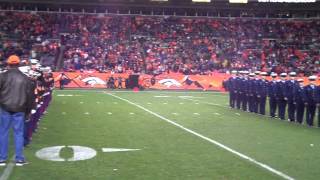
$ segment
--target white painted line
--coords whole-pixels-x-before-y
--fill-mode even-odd
[[[133,151],[137,151],[142,149],[131,149],[117,148],[102,148],[102,152],[108,152],[106,153],[113,152],[120,152]]]
[[[109,115],[112,115],[112,113],[110,112],[106,113]]]
[[[200,138],[209,142],[238,156],[259,166],[285,179],[290,180],[294,180],[294,178],[290,177],[290,176],[267,165],[254,159],[235,150],[234,150],[227,146],[221,143],[203,135],[198,133],[179,124],[154,112],[140,105],[134,103],[129,100],[125,99],[115,95],[109,94],[109,95],[121,100],[122,100],[143,110],[175,126]]]
[[[177,113],[171,113],[174,115],[180,115]]]
[[[192,113],[195,115],[201,115],[198,113]]]
[[[0,180],[8,180],[14,168],[14,163],[12,162],[14,159],[14,157],[12,157],[10,161],[10,163],[8,163],[5,169],[1,175],[0,178]]]
[[[158,98],[171,97],[171,96],[162,95],[160,96],[153,96],[157,98]]]
[[[87,115],[91,114],[88,112],[83,113],[86,115]]]
[[[136,113],[131,112],[128,114],[133,115]]]
[[[211,105],[222,107],[226,108],[228,106],[224,106],[214,103],[213,103],[202,101],[192,99],[184,98],[183,99],[195,102],[202,103],[206,104]]]

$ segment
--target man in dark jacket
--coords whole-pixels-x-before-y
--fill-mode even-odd
[[[0,75],[0,106],[1,110],[0,119],[0,166],[6,165],[6,161],[8,158],[8,151],[9,131],[11,127],[13,128],[15,144],[15,154],[16,166],[23,166],[26,162],[23,153],[24,139],[23,135],[24,131],[24,122],[26,118],[29,114],[34,104],[34,92],[33,85],[29,78],[21,72],[18,68],[20,61],[18,56],[13,55],[9,57],[7,62],[9,66],[8,70]]]

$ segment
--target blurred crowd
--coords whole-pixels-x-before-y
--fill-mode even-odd
[[[36,58],[51,56],[57,56],[58,52],[63,53],[65,71],[74,71],[93,70],[101,72],[110,71],[120,73],[130,71],[151,74],[160,74],[166,72],[180,72],[186,74],[209,74],[215,71],[222,72],[247,69],[281,73],[293,71],[307,75],[319,72],[320,50],[320,20],[240,19],[221,19],[199,18],[124,16],[87,15],[83,14],[63,14],[25,13],[1,12],[0,17],[0,35],[2,42],[0,46],[0,59],[4,59],[13,52],[21,56]],[[56,50],[62,45],[66,45],[62,52]]]

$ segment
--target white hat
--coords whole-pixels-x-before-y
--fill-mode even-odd
[[[310,76],[307,78],[311,81],[315,81],[317,78],[317,76],[313,75],[311,76]]]
[[[286,77],[287,75],[287,73],[281,73],[280,76],[282,77]]]
[[[276,77],[277,75],[277,73],[273,72],[272,71],[270,75],[273,77]]]
[[[267,75],[267,72],[261,72],[260,75],[265,76]]]
[[[39,63],[39,60],[35,59],[30,59],[30,63],[32,64],[36,64]]]
[[[305,81],[301,78],[297,79],[298,82],[302,82]]]
[[[290,71],[289,76],[296,76],[297,75],[296,72],[291,72]]]
[[[233,74],[237,74],[238,71],[234,70],[232,70],[231,73]],[[241,72],[240,71],[240,73],[241,73]]]

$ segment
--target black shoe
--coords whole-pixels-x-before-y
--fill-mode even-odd
[[[19,160],[21,161],[16,161],[16,166],[23,166],[29,163],[23,160]]]
[[[2,166],[6,166],[6,161],[4,160],[0,160],[0,168]]]

